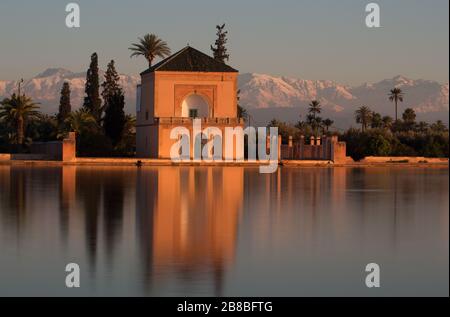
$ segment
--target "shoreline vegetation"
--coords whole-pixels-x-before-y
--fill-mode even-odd
[[[449,129],[441,120],[431,124],[422,121],[416,123],[416,112],[410,108],[405,108],[401,119],[394,120],[392,117],[374,112],[367,106],[361,106],[355,112],[355,122],[360,128],[352,127],[344,131],[332,128],[334,123],[331,119],[324,119],[320,117],[321,107],[320,101],[312,101],[309,107],[306,120],[301,120],[295,125],[273,119],[268,126],[276,126],[279,130],[283,144],[288,144],[290,140],[297,143],[303,135],[307,140],[312,136],[338,136],[339,140],[346,142],[347,150],[347,155],[357,162],[367,157],[416,157],[449,158]],[[403,102],[404,94],[399,88],[393,88],[387,97],[395,103],[395,110],[400,99],[396,103],[394,94],[400,94]]]
[[[35,142],[46,142],[62,140],[71,132],[76,132],[77,156],[81,158],[97,157],[130,159],[135,161],[136,146],[135,117],[124,113],[125,102],[123,90],[119,82],[119,77],[114,60],[109,61],[105,74],[104,82],[100,85],[98,55],[93,52],[86,77],[84,104],[77,110],[72,110],[70,85],[66,82],[62,87],[58,114],[48,115],[39,112],[39,105],[21,91],[22,79],[18,83],[17,91],[0,102],[0,153],[24,154],[30,152],[30,146]],[[441,120],[431,124],[426,122],[416,122],[416,115],[413,109],[406,107],[400,119],[398,115],[402,103],[407,101],[407,97],[399,87],[393,87],[385,96],[392,102],[395,119],[387,115],[374,112],[366,105],[361,105],[355,112],[355,123],[360,127],[341,130],[335,128],[332,118],[321,118],[322,106],[320,100],[311,100],[304,121],[300,113],[298,124],[291,124],[274,119],[266,127],[278,127],[284,145],[290,142],[298,143],[303,135],[307,140],[312,136],[335,135],[347,144],[347,155],[355,161],[360,161],[367,157],[418,157],[449,158],[449,129]],[[170,55],[171,51],[167,43],[154,34],[146,34],[130,47],[131,57],[144,56],[150,67],[156,58],[163,58]],[[221,62],[228,61],[230,57],[226,49],[227,33],[224,24],[216,26],[217,38],[211,50],[215,59]],[[239,105],[239,90],[238,93],[238,117],[250,122],[252,118],[245,108]]]

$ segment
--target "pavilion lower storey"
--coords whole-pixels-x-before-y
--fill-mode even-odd
[[[172,147],[178,140],[170,138],[171,132],[175,127],[182,127],[188,129],[190,136],[190,156],[193,160],[194,152],[193,119],[188,118],[159,118],[151,124],[145,125],[138,125],[136,128],[136,150],[138,158],[171,159],[170,153]],[[219,128],[222,133],[222,158],[225,159],[225,128],[229,127],[234,128],[239,127],[244,128],[244,121],[234,118],[216,118],[212,119],[202,119],[201,126],[202,131],[209,127]],[[233,138],[233,158],[244,156],[240,149],[236,147],[236,142]]]

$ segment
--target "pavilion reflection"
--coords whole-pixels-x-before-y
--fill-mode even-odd
[[[243,168],[183,168],[161,167],[157,169],[144,169],[139,171],[137,179],[137,214],[136,218],[142,265],[146,279],[146,286],[150,288],[158,282],[156,286],[161,288],[161,281],[173,278],[181,279],[187,283],[197,283],[204,278],[209,281],[208,285],[214,285],[215,294],[220,295],[221,289],[221,282],[224,271],[228,264],[233,261],[235,251],[239,216],[243,199]]]

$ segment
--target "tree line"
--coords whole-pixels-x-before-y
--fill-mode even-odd
[[[82,107],[77,110],[72,110],[71,97],[71,91],[69,82],[64,82],[61,89],[58,113],[51,115],[44,114],[39,111],[39,105],[21,91],[21,85],[23,81],[19,82],[18,91],[9,98],[5,98],[1,103],[0,110],[0,149],[12,152],[26,152],[33,141],[53,141],[65,138],[70,131],[76,132],[78,144],[77,151],[79,155],[85,156],[108,155],[131,155],[134,151],[134,127],[135,117],[125,114],[124,110],[125,102],[123,90],[119,83],[120,78],[116,70],[114,60],[109,61],[103,82],[100,86],[98,59],[98,54],[92,53],[90,65],[86,75],[85,96]]]
[[[399,120],[398,115],[398,106],[404,99],[404,94],[400,88],[394,88],[389,92],[388,97],[395,107],[395,119],[387,115],[383,116],[379,113],[373,111],[367,106],[361,106],[354,113],[355,121],[361,128],[351,128],[345,131],[340,131],[333,128],[334,121],[330,119],[323,119],[320,115],[322,111],[322,105],[316,99],[309,104],[306,120],[300,120],[295,124],[291,124],[274,119],[267,125],[279,127],[279,132],[282,137],[283,143],[287,143],[291,135],[294,141],[299,141],[301,135],[306,137],[322,135],[337,135],[341,140],[347,142],[347,153],[357,161],[367,156],[410,156],[449,157],[449,136],[447,127],[440,119],[432,124],[422,121],[417,122],[415,111],[411,108],[406,108]]]

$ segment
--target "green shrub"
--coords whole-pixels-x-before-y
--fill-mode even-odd
[[[371,133],[368,138],[367,141],[367,149],[366,156],[389,156],[391,153],[391,144],[383,135],[374,133]]]

